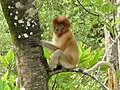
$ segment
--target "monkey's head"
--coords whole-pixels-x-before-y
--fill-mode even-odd
[[[57,36],[60,36],[69,31],[70,26],[70,22],[69,22],[68,18],[67,18],[64,16],[57,16],[53,21],[53,31],[56,35],[57,33]]]

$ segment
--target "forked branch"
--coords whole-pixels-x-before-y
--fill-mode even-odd
[[[74,72],[81,73],[88,76],[92,78],[101,85],[102,85],[104,89],[109,90],[109,88],[97,79],[94,75],[93,75],[89,73],[93,72],[102,65],[106,65],[110,67],[109,68],[113,71],[113,74],[114,78],[113,76],[114,82],[114,84],[116,88],[115,90],[117,90],[117,80],[115,70],[111,63],[105,61],[101,61],[96,64],[91,68],[87,70],[85,70],[79,67],[72,69],[62,69],[54,71],[49,72],[50,77],[51,76],[55,74],[57,74],[63,72]]]

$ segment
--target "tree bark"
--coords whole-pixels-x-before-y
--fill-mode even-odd
[[[27,41],[32,38],[35,41],[39,41],[39,39],[41,39],[40,35],[42,32],[39,25],[39,21],[37,9],[35,7],[35,1],[33,0],[1,0],[1,4],[3,9],[4,14],[8,23],[10,30],[10,31],[14,45],[14,50],[16,57],[17,66],[20,77],[21,83],[21,88],[23,88],[26,90],[48,90],[48,81],[47,66],[46,67],[47,63],[46,60],[43,55],[43,51],[42,47],[37,44],[39,43],[34,42],[34,45],[33,45]]]
[[[118,65],[120,71],[120,38],[119,36],[118,42]],[[118,35],[120,35],[120,21],[116,26],[118,33]],[[117,18],[120,18],[120,7],[118,7],[117,10],[117,16],[116,14]],[[120,2],[120,0],[116,0],[117,4],[119,4]],[[119,90],[120,90],[120,79],[119,81]]]
[[[107,54],[106,60],[109,62],[116,68],[117,64],[118,56],[117,48],[118,50],[117,45],[117,43],[114,43],[113,45],[109,50]],[[116,86],[114,81],[112,80],[114,80],[113,77],[114,79],[113,72],[111,69],[108,69],[108,78],[109,76],[108,81],[108,88],[111,90],[117,90],[118,87],[116,87],[117,85]],[[109,32],[109,30],[108,32],[105,25],[104,29],[105,37],[105,42],[106,50],[110,47],[113,42],[113,40]]]

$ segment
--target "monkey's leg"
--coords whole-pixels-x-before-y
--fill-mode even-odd
[[[52,70],[57,67],[58,61],[60,55],[59,54],[59,50],[56,50],[56,51],[52,53],[51,58],[49,65],[49,68]]]
[[[64,55],[63,51],[59,49],[57,50],[53,53],[52,53],[50,62],[49,66],[52,71],[55,67],[56,68],[57,65],[59,64],[63,66],[63,67],[68,69],[73,68],[74,68],[76,64],[77,63],[73,61],[72,57]]]
[[[62,65],[63,67],[68,69],[73,68],[75,67],[76,63],[77,62],[73,61],[72,57],[68,56],[66,56],[62,50],[57,50],[57,54],[59,54],[58,63]]]

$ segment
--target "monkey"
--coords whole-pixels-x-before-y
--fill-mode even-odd
[[[52,27],[53,35],[52,42],[47,41],[43,40],[40,41],[42,46],[47,48],[52,52],[51,59],[49,64],[49,68],[52,70],[56,68],[59,65],[61,65],[63,68],[70,69],[75,67],[79,58],[79,52],[77,42],[71,30],[70,29],[70,22],[67,17],[63,16],[58,16],[54,18],[52,23]]]

